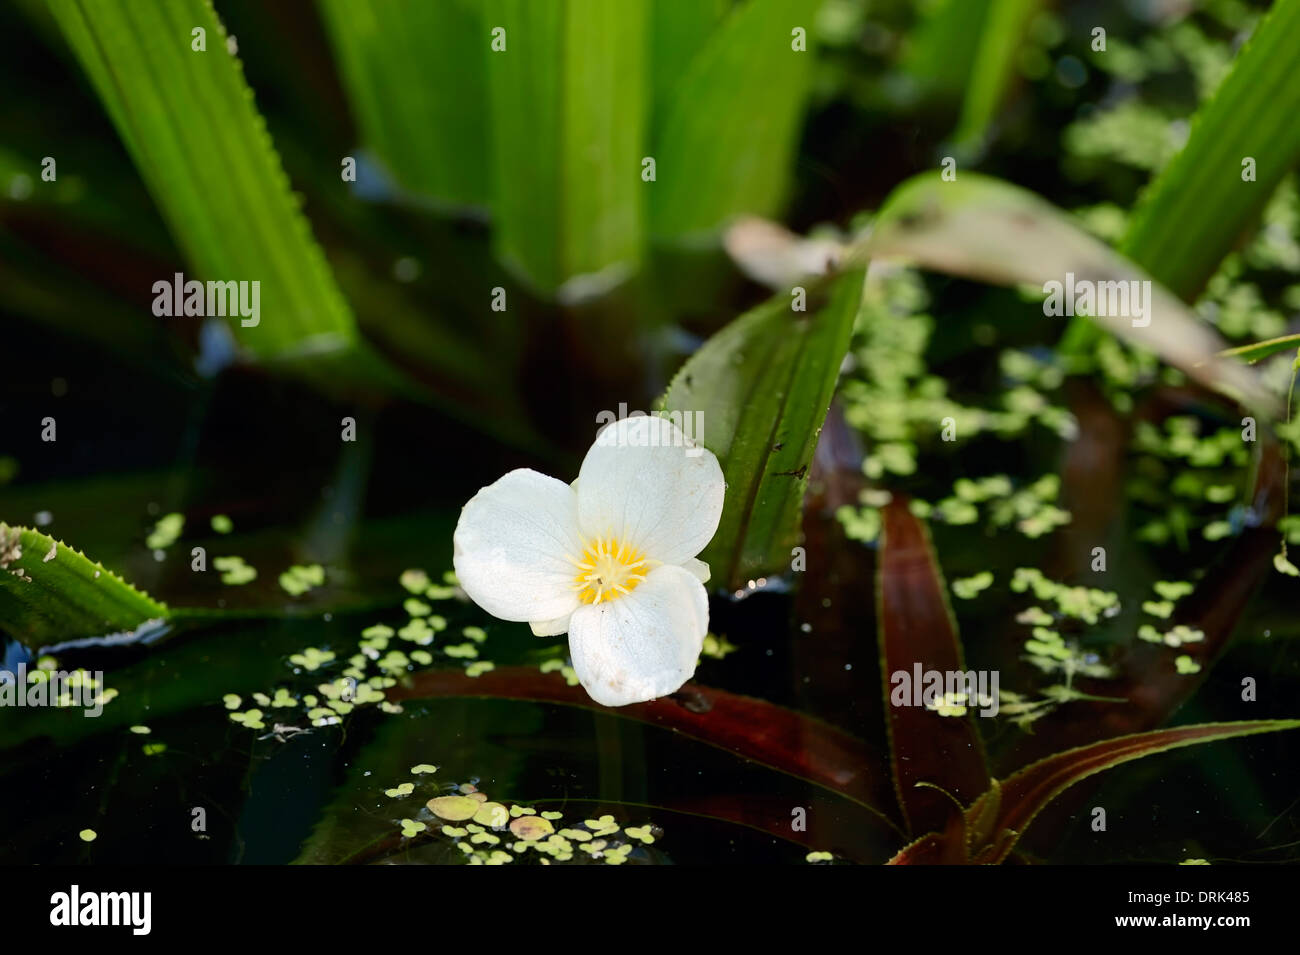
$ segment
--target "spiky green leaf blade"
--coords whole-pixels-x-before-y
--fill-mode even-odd
[[[0,629],[30,645],[41,646],[66,640],[135,630],[148,622],[166,620],[170,615],[169,608],[126,583],[123,579],[68,546],[36,530],[0,523]]]
[[[260,321],[247,327],[237,314],[228,319],[234,332],[247,351],[266,359],[347,354],[357,345],[354,321],[294,197],[236,57],[227,52],[225,31],[207,0],[51,0],[50,9],[107,110],[178,244],[201,281],[260,281]],[[191,31],[204,29],[204,51],[195,50]]]

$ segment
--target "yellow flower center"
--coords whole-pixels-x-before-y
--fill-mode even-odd
[[[588,540],[580,558],[568,558],[577,570],[572,589],[578,591],[579,600],[586,605],[612,600],[630,593],[642,581],[657,562],[646,558],[639,550],[611,535]]]

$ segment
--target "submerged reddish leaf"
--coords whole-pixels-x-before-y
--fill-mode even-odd
[[[1132,760],[1186,746],[1251,735],[1300,728],[1300,720],[1263,720],[1186,726],[1110,739],[1055,754],[1021,769],[1000,784],[996,782],[958,818],[951,820],[942,832],[932,832],[913,842],[892,859],[890,864],[995,864],[1004,861],[1039,812],[1064,790],[1087,777]]]
[[[673,696],[611,710],[594,703],[581,686],[570,686],[557,674],[545,674],[533,667],[501,667],[471,679],[460,670],[429,670],[414,675],[409,685],[392,687],[387,693],[392,700],[456,696],[507,698],[579,706],[676,731],[759,763],[825,787],[857,801],[893,826],[892,796],[887,779],[878,770],[884,759],[872,746],[822,721],[765,701],[689,683]],[[790,820],[787,809],[782,818],[787,828]]]
[[[943,827],[955,808],[945,792],[965,805],[990,786],[982,743],[969,711],[964,717],[941,716],[922,706],[890,704],[891,674],[902,672],[911,678],[918,664],[922,671],[965,672],[961,645],[947,598],[946,587],[926,529],[903,499],[896,498],[882,510],[883,527],[878,576],[878,633],[882,662],[882,681],[895,782],[909,832],[922,833]],[[943,789],[916,786],[921,781]]]

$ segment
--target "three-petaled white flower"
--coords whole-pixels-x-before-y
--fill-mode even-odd
[[[723,506],[725,481],[715,455],[691,441],[672,420],[654,415],[625,418],[606,427],[588,452],[573,486],[529,469],[513,470],[477,493],[463,508],[454,536],[454,567],[461,586],[476,604],[500,619],[529,623],[538,637],[567,633],[574,670],[589,695],[598,703],[616,707],[674,693],[694,672],[708,627],[707,564],[695,558],[716,532]]]

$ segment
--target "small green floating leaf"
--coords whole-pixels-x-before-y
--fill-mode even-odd
[[[88,843],[94,841],[97,837],[97,833],[95,830],[87,828],[80,831],[79,838],[83,841]]]
[[[228,534],[232,532],[234,527],[233,522],[227,515],[220,514],[212,517],[210,523],[211,529],[218,534]]]
[[[479,810],[480,802],[467,796],[461,795],[448,795],[434,798],[428,801],[427,805],[430,811],[440,818],[456,822],[472,819]]]
[[[427,825],[419,821],[403,818],[401,822],[402,835],[406,838],[412,838],[427,830]]]

